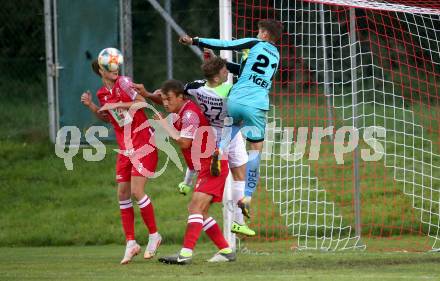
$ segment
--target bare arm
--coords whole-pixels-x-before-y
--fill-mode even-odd
[[[105,122],[109,122],[108,113],[106,112],[100,112],[99,109],[100,109],[97,105],[93,103],[92,99],[91,94],[88,90],[81,95],[81,101],[84,106],[88,107],[91,112],[93,112],[96,117],[100,120]]]
[[[152,93],[146,90],[143,84],[139,84],[133,83],[133,87],[139,95],[140,95],[146,99],[148,99],[157,104],[162,105],[163,103],[160,94],[161,93],[160,90],[157,90]]]
[[[171,137],[171,138],[175,140],[178,145],[181,149],[186,149],[190,147],[191,147],[193,139],[189,138],[181,137],[179,133],[175,128],[170,126],[167,122],[161,115],[155,113],[154,118],[165,130]]]
[[[186,149],[190,147],[191,147],[192,143],[193,140],[189,138],[179,137],[176,139],[175,140],[176,142],[181,149]]]
[[[128,109],[130,108],[134,105],[138,103],[145,102],[145,99],[140,95],[136,95],[135,100],[130,102],[109,103],[107,103],[98,110],[98,112],[101,112],[118,108],[124,109]]]

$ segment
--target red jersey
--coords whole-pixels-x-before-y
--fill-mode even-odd
[[[178,113],[178,119],[172,123],[179,132],[181,137],[193,139],[191,146],[189,148],[181,150],[187,165],[190,169],[200,170],[199,164],[210,163],[210,159],[215,147],[215,134],[211,127],[209,122],[198,106],[192,100],[187,100]],[[206,127],[201,130],[198,129],[202,127]],[[200,161],[196,160],[200,159]]]
[[[110,120],[115,132],[117,142],[121,150],[133,149],[137,149],[148,143],[149,143],[152,132],[145,112],[141,109],[137,110],[135,114],[127,119],[125,117],[129,114],[127,109],[116,109],[114,110],[109,110]],[[127,89],[126,82],[127,84],[127,77],[119,76],[116,81],[112,89],[109,89],[104,86],[97,91],[97,95],[100,105],[102,106],[107,103],[130,102],[134,101],[137,93],[134,91],[125,91],[122,89]],[[124,127],[129,124],[131,124],[130,137],[129,135],[124,142]],[[145,122],[147,122],[148,126],[141,130],[135,133],[134,131]],[[132,147],[125,147],[130,145],[130,141],[129,136],[131,139]]]

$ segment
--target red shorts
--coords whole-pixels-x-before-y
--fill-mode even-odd
[[[116,180],[118,183],[125,182],[130,182],[132,176],[150,177],[154,175],[157,166],[158,160],[158,153],[156,148],[153,149],[155,150],[144,156],[137,161],[133,157],[129,157],[122,154],[118,154],[116,165]]]
[[[223,195],[225,184],[225,182],[229,172],[228,161],[226,160],[221,160],[221,172],[219,176],[212,176],[210,173],[210,159],[206,159],[207,161],[201,161],[201,169],[198,176],[196,184],[194,188],[194,192],[201,192],[213,196],[212,202],[222,202]]]

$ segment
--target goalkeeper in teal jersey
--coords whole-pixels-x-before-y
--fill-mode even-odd
[[[281,36],[282,30],[282,24],[276,20],[261,20],[258,24],[259,30],[257,38],[245,38],[231,41],[225,40],[201,38],[196,37],[192,38],[186,35],[180,38],[180,43],[187,45],[195,45],[216,50],[242,50],[243,53],[240,64],[235,66],[239,72],[238,80],[231,89],[227,103],[228,115],[233,118],[232,136],[222,138],[214,155],[211,170],[212,175],[220,174],[218,161],[221,157],[221,151],[225,149],[229,139],[233,139],[236,133],[243,127],[241,131],[250,144],[249,159],[246,168],[246,180],[245,197],[239,203],[244,215],[250,217],[250,202],[259,180],[259,168],[263,143],[265,137],[266,115],[269,108],[269,94],[272,84],[272,80],[278,68],[280,58],[278,50],[274,44]]]

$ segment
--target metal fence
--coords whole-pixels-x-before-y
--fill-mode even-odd
[[[17,138],[32,141],[36,138],[44,138],[48,136],[47,112],[46,77],[44,25],[43,0],[30,1],[22,0],[15,1],[2,1],[0,12],[0,72],[0,118],[1,122],[0,139]]]
[[[2,9],[0,9],[0,18],[3,19],[0,28],[0,68],[2,73],[0,77],[0,84],[1,88],[0,95],[2,97],[19,95],[28,99],[35,97],[45,97],[45,54],[43,0],[34,1],[17,0],[15,1],[2,1]]]

